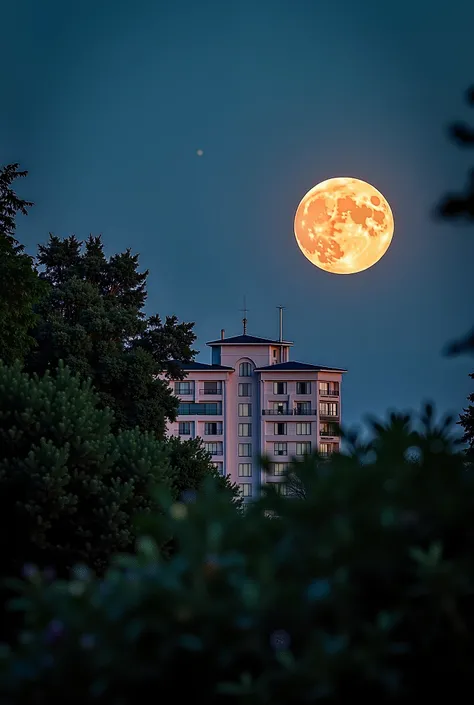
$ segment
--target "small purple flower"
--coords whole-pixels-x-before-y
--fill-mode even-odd
[[[284,630],[276,630],[271,634],[270,639],[270,643],[272,647],[275,651],[283,651],[288,649],[290,645],[291,641],[290,635]]]
[[[64,627],[63,623],[59,620],[53,619],[49,624],[46,630],[45,638],[48,643],[54,643],[62,637],[64,633]]]
[[[31,579],[35,577],[38,573],[37,567],[30,563],[28,563],[23,566],[22,573],[23,577],[27,579]]]

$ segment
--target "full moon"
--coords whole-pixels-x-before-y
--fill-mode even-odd
[[[302,252],[311,263],[328,272],[336,274],[352,274],[368,269],[380,260],[389,248],[394,233],[394,220],[390,206],[382,194],[370,184],[355,178],[340,177],[326,180],[312,188],[302,199],[297,209],[294,224],[295,237]]]

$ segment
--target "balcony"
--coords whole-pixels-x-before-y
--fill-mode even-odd
[[[210,453],[212,457],[217,456],[222,456],[223,454],[223,450],[217,450],[213,451],[210,450],[206,451]]]
[[[324,413],[320,411],[319,415],[320,419],[324,420],[337,421],[339,418],[339,413],[335,414],[328,413]]]
[[[333,428],[335,429],[324,430],[320,430],[320,436],[323,437],[339,437],[340,433],[338,428]]]
[[[189,403],[183,402],[179,404],[178,412],[178,417],[182,416],[193,415],[218,416],[222,415],[222,405],[220,402],[210,403]]]
[[[203,395],[212,395],[217,396],[222,395],[222,389],[221,387],[218,387],[214,388],[201,388],[199,389],[199,393]]]
[[[326,391],[322,391],[320,388],[319,393],[320,397],[327,397],[338,398],[340,394],[339,390],[330,389]]]
[[[317,410],[315,409],[301,409],[295,408],[294,413],[297,416],[316,416],[317,414]]]

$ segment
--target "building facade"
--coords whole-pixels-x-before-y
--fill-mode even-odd
[[[223,329],[219,339],[206,343],[211,349],[211,364],[193,362],[182,366],[187,374],[184,380],[170,383],[180,402],[177,422],[168,424],[168,433],[187,439],[200,436],[220,473],[229,475],[238,484],[246,501],[258,497],[262,483],[277,482],[283,491],[282,479],[289,462],[294,457],[298,458],[317,450],[325,456],[339,449],[340,440],[337,426],[341,423],[341,391],[344,369],[314,365],[290,360],[291,341],[275,340],[248,335],[244,318],[244,334],[227,338]],[[262,454],[270,459],[271,474],[261,471],[258,460]]]

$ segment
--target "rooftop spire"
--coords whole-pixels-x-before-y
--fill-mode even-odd
[[[283,311],[285,307],[280,305],[280,306],[276,307],[279,309],[279,342],[283,341]]]
[[[243,334],[247,336],[247,316],[248,310],[246,304],[246,299],[245,295],[243,299],[244,307],[240,310],[244,313],[244,317],[242,318],[243,328]]]

